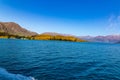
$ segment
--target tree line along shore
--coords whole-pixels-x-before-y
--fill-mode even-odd
[[[13,39],[22,39],[35,40],[53,40],[66,41],[79,42],[86,42],[86,41],[73,36],[69,36],[59,35],[54,35],[44,34],[40,34],[32,36],[28,36],[16,35],[6,33],[2,32],[0,32],[0,38]]]

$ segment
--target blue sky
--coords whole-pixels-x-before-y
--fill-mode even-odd
[[[103,35],[120,34],[120,0],[0,0],[0,21],[5,22],[15,22],[19,24],[23,27],[29,30],[34,31],[39,33],[48,32],[56,32],[60,33],[71,34],[79,36],[91,35],[94,36],[99,35]]]

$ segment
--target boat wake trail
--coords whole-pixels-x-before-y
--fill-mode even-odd
[[[35,78],[31,77],[24,76],[20,74],[14,74],[7,72],[8,71],[3,68],[0,68],[0,80],[35,80]]]

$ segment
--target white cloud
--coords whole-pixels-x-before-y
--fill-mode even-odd
[[[119,31],[120,33],[120,15],[116,16],[115,15],[111,15],[108,20],[108,22],[107,31],[108,31],[115,34],[120,34]]]

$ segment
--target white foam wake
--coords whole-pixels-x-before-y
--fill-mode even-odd
[[[6,71],[5,69],[1,68],[0,69],[0,80],[35,80],[35,78],[31,77],[27,77],[20,74],[13,74]]]

